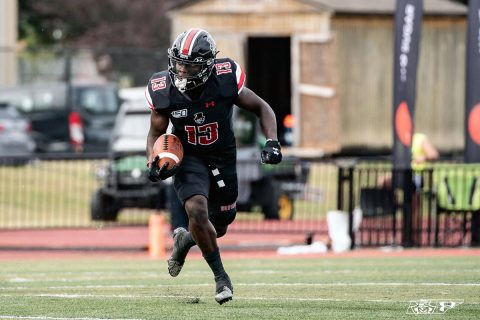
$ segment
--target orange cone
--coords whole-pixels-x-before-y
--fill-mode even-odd
[[[166,255],[165,232],[165,219],[164,214],[151,214],[149,217],[149,256],[152,258],[164,258]]]

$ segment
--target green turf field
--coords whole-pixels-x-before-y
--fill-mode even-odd
[[[319,257],[313,259],[299,258],[277,259],[223,259],[234,283],[234,300],[220,307],[214,300],[212,276],[204,261],[197,259],[189,261],[178,278],[169,278],[164,261],[107,259],[0,262],[0,319],[246,319],[423,319],[478,319],[480,314],[480,257],[416,258],[357,258]],[[415,315],[406,313],[410,305],[419,299],[430,299],[433,306],[440,301],[463,301],[463,303],[441,315]]]

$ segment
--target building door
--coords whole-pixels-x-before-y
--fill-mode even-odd
[[[270,104],[276,114],[277,122],[278,137],[282,145],[287,145],[285,130],[283,123],[286,116],[291,114],[291,46],[290,37],[249,37],[247,45],[247,86]]]
[[[334,38],[328,35],[314,35],[296,35],[292,37],[292,112],[294,116],[294,145],[305,150],[309,149],[316,152],[331,153],[339,151],[340,147],[340,111],[337,90],[337,75],[335,45]]]

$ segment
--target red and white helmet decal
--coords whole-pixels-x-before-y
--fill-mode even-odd
[[[192,52],[192,47],[193,49],[196,40],[201,33],[202,29],[189,29],[186,35],[182,41],[181,44],[181,51],[180,49],[181,54],[190,56]]]

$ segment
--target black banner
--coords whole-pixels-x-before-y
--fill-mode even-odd
[[[408,169],[411,165],[411,144],[414,127],[414,110],[416,94],[416,77],[418,60],[420,33],[422,20],[423,0],[397,0],[396,4],[395,23],[394,73],[394,81],[393,124],[394,130],[393,155],[395,168]]]
[[[480,162],[480,0],[469,0],[469,6],[467,40],[466,75],[466,99],[465,122],[465,150],[464,152],[465,162]]]

